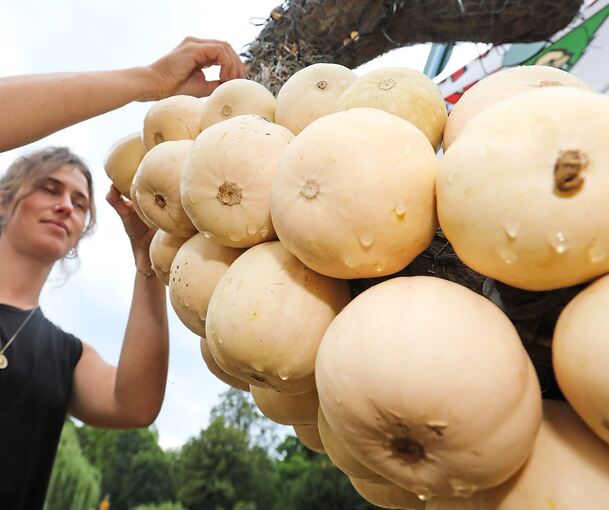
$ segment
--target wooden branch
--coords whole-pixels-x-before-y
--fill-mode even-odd
[[[331,62],[354,68],[392,49],[416,43],[431,42],[450,43],[460,41],[486,42],[496,44],[544,40],[567,25],[576,15],[581,5],[581,0],[405,0],[401,1],[377,0],[292,0],[274,9],[258,37],[248,46],[249,77],[264,84],[275,93],[286,80],[300,68],[319,62]]]

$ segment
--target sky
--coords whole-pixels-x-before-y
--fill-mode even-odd
[[[116,69],[149,64],[168,52],[187,36],[227,40],[238,52],[254,39],[261,28],[253,23],[264,21],[280,0],[239,0],[227,1],[184,0],[168,1],[152,0],[88,2],[70,0],[17,2],[13,0],[0,0],[0,76],[38,73]],[[110,182],[103,169],[103,160],[108,150],[118,138],[142,129],[143,119],[152,103],[132,103],[114,111],[65,129],[32,144],[0,154],[0,174],[18,156],[49,145],[68,146],[88,163],[93,173],[98,214],[97,232],[80,243],[80,267],[67,279],[59,267],[53,272],[41,298],[41,308],[50,320],[94,347],[110,363],[117,364],[129,309],[135,271],[130,246],[117,215],[105,201]],[[198,337],[183,326],[167,301],[170,330],[170,364],[165,402],[155,423],[162,448],[176,448],[208,426],[210,409],[219,402],[218,395],[228,388],[208,371],[201,358]],[[430,45],[419,45],[393,51],[354,70],[360,75],[375,69],[396,65],[423,70]],[[458,45],[442,77],[475,57],[484,48],[469,44]],[[214,79],[218,71],[212,68],[208,76]]]

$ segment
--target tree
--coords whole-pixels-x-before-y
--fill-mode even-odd
[[[210,422],[219,417],[223,417],[226,425],[234,427],[246,433],[251,442],[269,450],[273,449],[276,445],[278,439],[276,425],[271,421],[260,413],[257,408],[250,393],[231,388],[221,394],[221,402],[212,409],[210,415]]]
[[[88,510],[94,508],[99,498],[101,476],[99,471],[91,465],[82,452],[73,422],[67,418],[63,428],[45,502],[45,510]]]
[[[136,505],[165,502],[175,500],[175,490],[170,460],[159,447],[157,433],[150,429],[122,430],[109,430],[81,427],[79,433],[84,453],[93,465],[97,467],[102,474],[102,494],[110,494],[112,510],[128,510]]]
[[[140,505],[132,510],[185,510],[183,506],[179,503],[173,503],[168,502],[164,503],[151,505]]]
[[[273,510],[282,510],[288,508],[292,510],[308,510],[313,508],[321,510],[372,510],[378,508],[364,501],[352,486],[346,475],[333,465],[326,455],[321,455],[309,450],[294,436],[287,436],[278,448],[281,460],[276,462],[278,492],[273,506]]]
[[[179,501],[190,510],[232,510],[239,505],[243,508],[253,507],[259,509],[270,508],[273,498],[273,465],[263,448],[255,445],[250,447],[247,433],[243,430],[227,424],[223,416],[217,416],[207,429],[203,430],[197,437],[187,442],[183,447],[178,461],[177,474],[177,491]]]
[[[251,394],[232,388],[230,388],[220,395],[220,403],[213,407],[210,413],[210,421],[214,421],[217,417],[223,417],[226,425],[233,427],[246,433],[256,424],[260,422],[263,418],[257,411],[256,407],[251,398]]]

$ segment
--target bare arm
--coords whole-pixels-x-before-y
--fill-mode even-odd
[[[134,101],[158,100],[172,95],[183,94],[200,97],[209,95],[221,82],[244,76],[245,67],[230,45],[222,41],[198,39],[189,37],[170,53],[148,66],[108,71],[46,74],[0,78],[0,152],[35,141],[60,129],[115,109]],[[207,81],[201,69],[220,64],[220,80]]]
[[[165,285],[151,270],[148,252],[153,232],[145,226],[137,216],[129,201],[121,197],[117,189],[112,187],[107,199],[121,217],[131,241],[137,268],[132,302],[118,367],[106,363],[92,347],[85,345],[82,356],[75,370],[73,390],[69,410],[71,414],[89,425],[112,428],[123,428],[147,426],[154,421],[161,407],[164,395],[167,373],[169,343],[165,291]]]

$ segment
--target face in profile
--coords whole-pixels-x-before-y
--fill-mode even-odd
[[[42,261],[51,263],[64,257],[78,242],[85,228],[90,210],[90,200],[87,179],[76,166],[64,165],[34,182],[32,189],[18,193],[16,199],[20,202],[10,215],[1,235],[14,246],[13,247],[24,255],[32,257]],[[22,198],[18,197],[23,193],[27,194]]]

